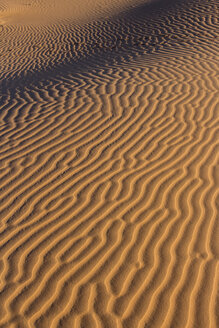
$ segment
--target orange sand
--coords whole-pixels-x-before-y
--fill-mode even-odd
[[[218,161],[219,81],[218,2],[195,0],[149,2],[132,0],[90,1],[0,0],[0,97],[0,257],[0,327],[77,328],[219,328],[218,269],[219,246],[218,203],[219,169]]]

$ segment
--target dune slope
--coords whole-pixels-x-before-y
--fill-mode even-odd
[[[43,7],[44,1],[29,2],[27,19],[19,19],[21,1],[0,1],[0,9],[2,54],[0,58],[1,95],[0,118],[0,257],[0,327],[87,327],[110,327],[215,328],[219,326],[218,305],[218,264],[219,252],[218,233],[218,181],[219,100],[218,65],[219,56],[218,37],[218,1],[187,1],[146,3],[130,1],[110,2],[99,11],[90,5],[78,21],[79,13],[73,15],[68,6],[60,13],[59,5],[40,21],[37,15]],[[29,21],[34,14],[34,23]]]

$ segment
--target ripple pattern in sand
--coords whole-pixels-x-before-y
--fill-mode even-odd
[[[193,49],[192,55],[179,48],[172,52],[161,50],[156,58],[148,54],[131,63],[124,57],[121,68],[115,60],[110,66],[95,67],[91,59],[88,69],[44,79],[42,83],[17,88],[3,95],[0,120],[1,158],[0,179],[1,191],[0,270],[1,278],[0,309],[1,327],[141,327],[217,327],[219,322],[217,313],[218,257],[219,252],[217,215],[218,195],[218,93],[216,44],[213,43],[210,52]]]

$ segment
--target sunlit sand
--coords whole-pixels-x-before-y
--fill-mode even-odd
[[[0,327],[128,328],[219,328],[218,305],[218,262],[219,248],[218,203],[219,177],[218,154],[219,86],[218,1],[164,1],[111,0],[91,1],[0,0],[0,234]]]

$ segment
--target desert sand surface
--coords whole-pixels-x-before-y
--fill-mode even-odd
[[[52,327],[79,328],[219,328],[219,226],[218,222],[219,178],[218,152],[219,146],[219,0],[163,0],[159,1],[129,0],[47,0],[0,0],[0,270],[0,328]]]

